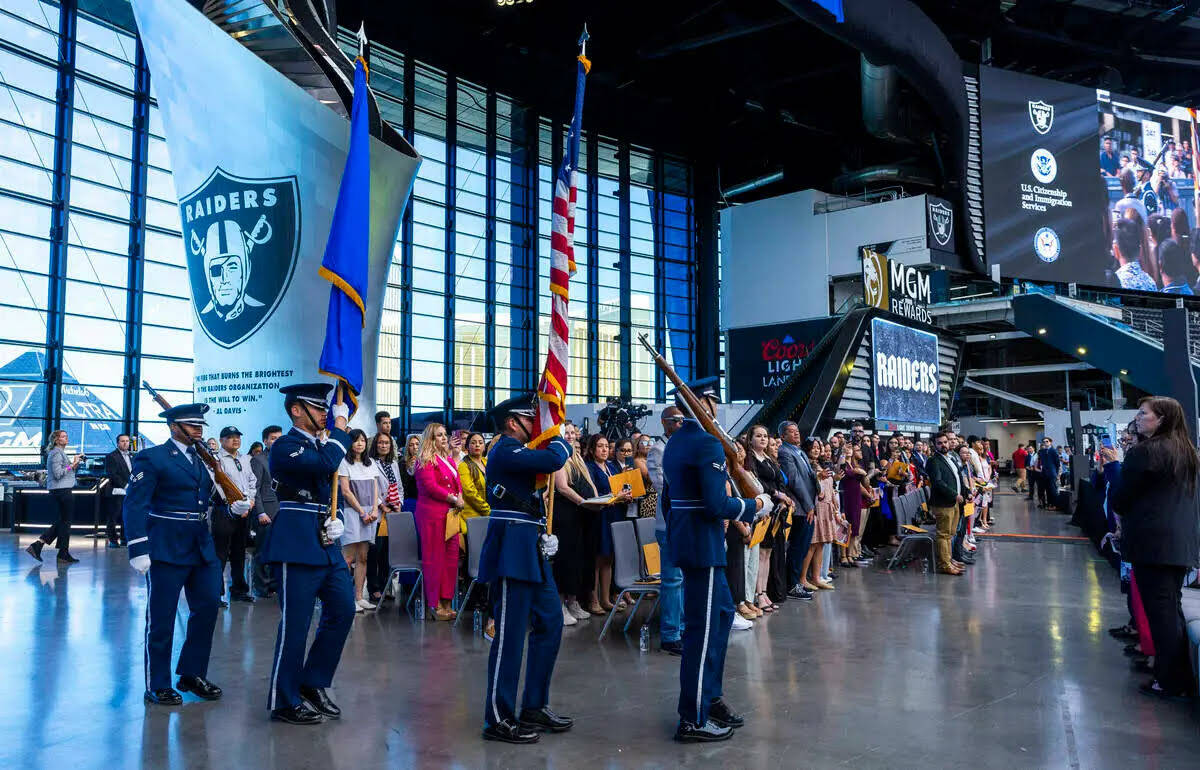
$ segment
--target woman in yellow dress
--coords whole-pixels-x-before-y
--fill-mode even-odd
[[[457,466],[462,486],[464,507],[460,513],[461,531],[464,536],[460,541],[466,549],[467,519],[479,516],[489,516],[490,510],[486,497],[486,457],[484,453],[486,443],[481,433],[470,433],[466,440],[466,454]]]

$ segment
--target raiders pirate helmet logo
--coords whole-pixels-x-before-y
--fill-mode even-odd
[[[935,202],[928,205],[928,214],[931,228],[936,243],[941,246],[946,246],[951,238],[953,226],[953,212],[949,206],[941,202]]]
[[[300,223],[298,187],[295,176],[260,179],[237,177],[217,167],[205,182],[179,201],[191,292],[196,315],[205,334],[223,348],[232,348],[246,339],[267,321],[278,305],[291,281],[298,255]]]
[[[1043,135],[1047,134],[1052,128],[1054,117],[1054,106],[1041,100],[1035,101],[1031,100],[1027,102],[1029,116],[1034,129],[1038,134]]]

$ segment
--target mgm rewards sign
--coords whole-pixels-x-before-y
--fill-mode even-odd
[[[350,126],[346,115],[335,110],[352,90],[346,74],[354,69],[322,27],[297,28],[304,15],[270,0],[257,3],[253,23],[245,29],[225,28],[242,18],[222,12],[223,3],[205,3],[211,19],[184,0],[133,0],[133,9],[159,99],[172,161],[193,308],[194,388],[196,399],[210,404],[217,425],[234,424],[249,433],[283,419],[279,386],[318,379],[318,361],[324,336],[330,283],[318,276],[349,147]],[[359,398],[359,415],[374,414],[377,350],[386,277],[403,212],[420,159],[411,146],[374,124],[371,129],[369,266],[363,335],[364,391]],[[256,46],[299,69],[310,68],[303,87],[255,55]],[[316,93],[311,83],[324,82],[324,90]]]
[[[932,295],[932,278],[931,273],[886,257],[891,242],[861,247],[864,299],[867,306],[889,311],[895,314],[928,324],[932,323],[932,316],[928,309]]]

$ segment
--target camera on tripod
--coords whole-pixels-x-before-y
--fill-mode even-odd
[[[639,421],[652,414],[652,410],[648,406],[634,404],[630,401],[617,397],[609,397],[606,405],[597,416],[599,433],[607,438],[610,443],[630,439],[634,433],[640,430]]]

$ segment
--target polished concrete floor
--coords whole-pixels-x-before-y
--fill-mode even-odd
[[[1191,706],[1151,701],[1135,690],[1140,680],[1105,629],[1127,620],[1115,576],[1086,543],[990,540],[981,544],[978,564],[962,579],[923,574],[920,568],[844,570],[836,591],[822,593],[814,603],[791,602],[752,630],[732,634],[725,678],[725,696],[750,722],[730,743],[682,747],[669,740],[676,720],[678,657],[638,651],[636,636],[615,635],[597,645],[598,620],[566,629],[554,682],[552,706],[578,720],[574,730],[522,748],[484,742],[479,737],[488,644],[465,628],[413,621],[393,609],[357,618],[334,687],[345,718],[313,728],[270,723],[264,706],[278,612],[275,604],[236,605],[219,616],[210,674],[226,693],[217,704],[189,700],[177,708],[146,707],[141,700],[144,589],[120,552],[76,545],[80,563],[66,570],[35,564],[20,549],[31,537],[0,536],[0,688],[5,703],[0,729],[0,767],[145,768],[604,767],[724,766],[729,767],[999,768],[1200,767],[1197,718]],[[999,497],[1000,532],[1073,536],[1064,516],[1031,510],[1022,496]]]

